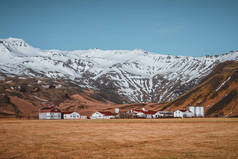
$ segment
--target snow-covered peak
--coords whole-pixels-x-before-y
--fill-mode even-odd
[[[41,50],[37,48],[35,48],[26,43],[24,40],[16,38],[10,38],[6,39],[0,39],[0,48],[2,55],[4,52],[6,56],[6,53],[10,53],[12,55],[7,55],[10,56],[41,56],[43,55]]]
[[[0,41],[1,41],[6,45],[13,48],[17,48],[24,47],[25,48],[30,47],[24,40],[16,38],[10,38],[6,39],[0,39]]]
[[[220,55],[208,56],[196,57],[184,56],[180,56],[161,54],[149,52],[146,51],[141,49],[127,50],[102,50],[97,48],[85,50],[81,50],[65,51],[53,49],[51,50],[45,50],[43,51],[37,48],[35,48],[28,44],[22,39],[16,38],[9,38],[7,39],[0,39],[0,46],[3,45],[11,52],[18,53],[20,53],[23,57],[24,55],[29,56],[46,56],[51,54],[60,55],[84,57],[91,58],[89,57],[96,58],[102,58],[110,60],[118,60],[118,62],[121,62],[121,59],[125,59],[122,61],[127,61],[131,59],[136,59],[145,58],[145,55],[146,56],[152,59],[163,59],[167,60],[180,59],[185,59],[190,60],[194,59],[201,60],[213,60],[217,59],[222,61],[235,59],[238,55],[238,51],[232,51],[228,53]],[[0,51],[3,52],[3,50]]]
[[[210,73],[217,64],[229,60],[238,60],[238,51],[235,51],[222,55],[196,57],[182,56],[166,55],[148,52],[139,49],[131,50],[103,50],[99,49],[79,50],[70,51],[52,50],[41,50],[28,45],[24,40],[13,38],[7,39],[0,39],[0,72],[7,74],[24,75],[34,77],[63,78],[73,80],[73,82],[77,81],[81,86],[98,89],[103,88],[103,89],[114,90],[120,95],[127,96],[131,102],[139,102],[152,101],[152,99],[156,102],[166,101],[180,95],[184,91],[194,86],[198,83],[200,79]]]

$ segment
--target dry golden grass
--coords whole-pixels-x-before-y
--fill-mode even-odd
[[[26,120],[0,120],[0,158],[16,158],[25,159],[29,158],[48,159],[53,159],[104,158],[132,158],[136,159],[153,158],[217,158],[238,158],[238,119],[218,119],[212,118],[210,119],[161,119],[149,120],[145,119],[138,120],[134,119],[114,120],[57,120],[52,121]]]

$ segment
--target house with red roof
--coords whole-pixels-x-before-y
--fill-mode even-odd
[[[153,118],[170,118],[174,117],[174,112],[170,111],[157,111],[153,116]]]
[[[147,119],[148,118],[150,119],[154,117],[153,116],[156,112],[156,111],[148,110],[144,112],[144,113]]]
[[[40,109],[39,110],[39,119],[42,120],[47,119],[45,120],[49,119],[47,120],[52,119],[61,119],[61,113],[60,109],[57,108],[52,106],[48,106],[50,107],[44,107]]]
[[[93,113],[90,118],[91,119],[111,119],[115,118],[115,116],[112,112],[106,111],[98,111],[94,113]]]
[[[130,110],[128,113],[134,114],[135,117],[140,118],[153,118],[153,116],[156,112],[157,111],[147,110],[144,108],[140,109],[142,110],[138,109]]]

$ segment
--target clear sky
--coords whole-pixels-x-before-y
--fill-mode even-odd
[[[201,56],[207,54],[211,55],[225,53],[234,50],[238,50],[238,0],[0,0],[0,38],[14,37],[23,39],[28,43],[36,47],[43,49],[53,49],[68,50],[98,48],[101,49],[142,49],[153,52],[165,54],[183,55],[190,56]]]

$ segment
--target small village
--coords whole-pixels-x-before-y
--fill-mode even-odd
[[[90,115],[92,116],[81,115],[80,113],[76,112],[64,112],[62,111],[58,108],[51,106],[47,107],[44,107],[39,110],[39,119],[42,120],[71,119],[124,119],[135,118],[148,119],[169,118],[189,118],[200,117],[204,117],[204,107],[200,106],[189,106],[188,110],[182,109],[184,110],[168,111],[158,111],[148,110],[144,108],[140,109],[132,109],[128,111],[124,112],[120,112],[120,108],[115,108],[113,113],[109,111],[97,111]]]

